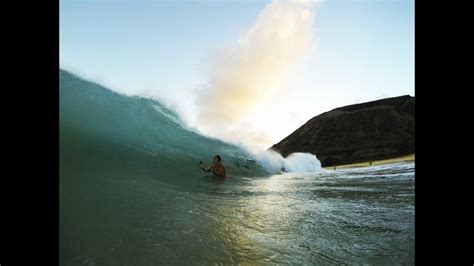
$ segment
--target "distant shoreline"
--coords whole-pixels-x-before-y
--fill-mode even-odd
[[[375,165],[381,165],[394,163],[407,161],[407,162],[411,161],[415,162],[415,154],[410,154],[412,155],[407,155],[405,156],[382,160],[372,161],[372,166]],[[369,161],[365,162],[357,163],[341,165],[336,165],[336,170],[339,169],[355,168],[371,166]],[[333,170],[335,166],[330,166],[326,167],[323,167],[324,169],[329,170]]]

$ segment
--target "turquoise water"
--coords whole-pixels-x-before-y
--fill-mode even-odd
[[[257,162],[248,161],[252,156],[235,146],[214,139],[206,138],[187,129],[172,112],[154,100],[118,95],[96,84],[82,80],[62,70],[60,76],[60,265],[146,265],[221,264],[393,264],[414,265],[414,163],[402,163],[364,168],[306,173],[270,174]],[[228,172],[232,177],[223,181],[202,173],[196,164],[200,160],[209,165],[213,154],[221,153]]]

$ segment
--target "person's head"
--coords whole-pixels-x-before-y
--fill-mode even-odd
[[[220,163],[221,161],[221,157],[219,155],[215,155],[213,158],[213,162],[216,163]]]

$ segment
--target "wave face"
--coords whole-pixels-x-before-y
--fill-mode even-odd
[[[197,177],[201,177],[205,174],[198,168],[198,162],[202,160],[205,165],[210,165],[213,154],[220,154],[230,176],[261,176],[266,175],[265,170],[251,159],[249,154],[243,150],[235,146],[216,139],[207,138],[187,129],[176,114],[157,101],[140,97],[128,97],[109,90],[102,86],[82,79],[64,70],[60,70],[60,164],[61,178],[68,178],[70,174],[107,173],[109,177],[111,172],[121,175],[125,174],[137,176],[145,176],[149,175],[160,181],[176,184],[189,184]]]

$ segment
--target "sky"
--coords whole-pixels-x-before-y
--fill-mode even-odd
[[[414,0],[325,0],[316,2],[247,0],[231,1],[218,0],[186,1],[144,0],[137,1],[112,0],[60,0],[60,67],[126,95],[138,95],[158,99],[177,111],[188,125],[210,136],[263,149],[271,146],[290,134],[314,116],[341,106],[408,94],[414,97]]]

